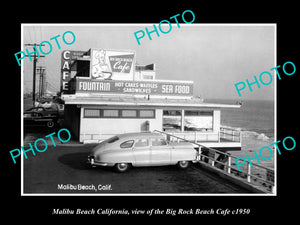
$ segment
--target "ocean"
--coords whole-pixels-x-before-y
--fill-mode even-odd
[[[250,135],[256,136],[259,139],[274,139],[274,111],[275,113],[274,106],[274,101],[256,100],[244,100],[242,106],[238,109],[221,109],[221,125],[229,127],[238,128],[242,130],[243,136]],[[235,100],[213,99],[208,99],[204,102],[218,103],[229,104],[236,104]]]
[[[250,157],[254,157],[254,151],[259,152],[260,149],[265,146],[268,146],[275,141],[274,128],[274,111],[275,113],[274,105],[274,101],[252,100],[244,100],[242,106],[238,109],[221,109],[221,126],[222,126],[240,129],[242,132],[242,147],[241,151],[229,151],[229,153],[237,157],[244,157],[247,153]],[[236,101],[232,100],[216,99],[208,99],[203,102],[217,103],[230,104],[236,104]],[[270,168],[274,169],[274,156],[269,160],[261,160],[261,165]],[[269,152],[265,151],[263,154],[266,159],[269,155]],[[256,168],[256,173],[260,174],[264,172],[258,171]],[[252,163],[258,163],[255,159]],[[274,148],[273,151],[274,154]]]

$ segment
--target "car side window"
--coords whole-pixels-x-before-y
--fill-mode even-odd
[[[149,145],[148,141],[149,140],[145,138],[143,139],[137,139],[135,142],[135,147],[145,147]]]
[[[120,148],[131,148],[133,146],[134,142],[133,140],[128,140],[130,141],[126,141],[120,144]]]
[[[162,146],[167,145],[167,143],[165,139],[161,138],[154,138],[156,139],[152,139],[152,146]]]

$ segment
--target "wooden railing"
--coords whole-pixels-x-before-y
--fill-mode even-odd
[[[156,130],[154,131],[165,135],[167,139],[172,140],[177,139],[177,141],[182,141],[189,142],[195,145],[198,150],[198,155],[196,160],[200,163],[210,164],[211,166],[224,171],[229,174],[234,175],[248,182],[258,186],[262,188],[267,192],[274,193],[274,170],[270,168],[265,167],[258,164],[252,163],[250,164],[247,160],[240,168],[241,171],[237,168],[235,160],[239,161],[238,157],[232,155],[212,148],[210,148],[196,142],[190,141],[186,139],[176,136],[172,134]],[[169,138],[172,137],[172,139]]]

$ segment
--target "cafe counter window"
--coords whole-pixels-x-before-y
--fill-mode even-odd
[[[85,108],[84,111],[84,118],[155,118],[155,110],[149,109],[143,109],[139,110],[135,109],[101,109]]]
[[[175,132],[181,132],[182,130],[186,131],[190,131],[211,132],[213,129],[213,111],[209,111],[189,110],[185,110],[183,116],[184,116],[183,120],[182,119],[182,114],[181,110],[164,110],[163,113],[163,129],[164,131]],[[183,130],[182,127],[182,121],[183,121]]]
[[[163,130],[165,131],[176,132],[180,132],[181,130],[181,111],[179,110],[164,110],[163,113]]]
[[[211,132],[213,129],[213,111],[199,111],[187,110],[185,111],[184,120],[184,131],[192,131]]]

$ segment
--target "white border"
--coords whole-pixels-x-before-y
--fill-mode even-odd
[[[273,151],[276,152],[274,159],[274,176],[275,180],[274,185],[274,193],[258,194],[260,193],[230,194],[232,193],[224,194],[199,194],[195,193],[189,194],[165,193],[161,194],[159,193],[155,194],[151,193],[147,194],[138,194],[116,193],[111,194],[107,193],[99,193],[95,194],[87,193],[57,193],[53,194],[43,193],[24,193],[24,168],[23,170],[24,162],[24,157],[22,153],[21,156],[21,196],[277,196],[277,151]],[[78,24],[65,24],[57,23],[59,24],[47,23],[21,23],[21,51],[23,51],[24,41],[23,37],[24,33],[24,26],[148,26],[154,24],[148,23],[144,23],[138,24],[134,23],[124,24],[88,24],[84,23]],[[274,26],[274,61],[275,63],[274,68],[277,64],[277,23],[242,23],[244,24],[238,23],[239,24],[231,23],[224,24],[210,23],[198,24],[197,22],[192,24],[180,24],[180,26]],[[23,101],[24,81],[23,74],[24,64],[22,59],[21,64],[21,124],[21,146],[25,146],[23,144],[24,140],[23,139],[24,134],[23,129],[23,108],[24,104]],[[277,141],[277,79],[274,79],[274,114],[275,112],[274,121],[274,141]],[[274,70],[275,78],[276,76],[275,72]]]

